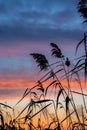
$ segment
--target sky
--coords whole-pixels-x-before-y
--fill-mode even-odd
[[[87,31],[86,28],[87,24],[83,24],[83,19],[79,13],[77,11],[77,6],[78,0],[0,0],[0,100],[4,100],[5,101],[16,98],[20,98],[27,87],[29,87],[33,86],[36,81],[39,77],[39,70],[36,66],[29,54],[33,52],[41,52],[47,55],[50,54],[50,43],[53,42],[58,44],[64,52],[65,55],[70,57],[73,58],[74,52],[76,45],[83,37],[83,33]]]

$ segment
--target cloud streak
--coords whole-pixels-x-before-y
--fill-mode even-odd
[[[67,5],[65,1],[60,1],[54,0],[56,1],[51,0],[45,1],[47,0],[38,1],[32,0],[34,1],[22,0],[15,0],[14,2],[10,0],[8,0],[8,3],[2,0],[1,0],[0,7],[1,13],[0,18],[0,39],[11,39],[26,40],[37,41],[41,40],[58,39],[66,38],[64,39],[71,39],[71,41],[74,37],[75,39],[79,36],[81,36],[83,29],[84,28],[79,26],[81,26],[81,20],[79,16],[76,11],[77,2],[71,2],[68,0],[67,3]],[[0,44],[2,44],[1,42]]]
[[[20,95],[26,87],[30,87],[34,85],[35,81],[37,78],[36,76],[38,71],[34,63],[29,57],[29,53],[34,52],[41,52],[45,51],[48,57],[48,48],[50,52],[49,43],[52,42],[58,43],[62,46],[64,43],[64,51],[65,49],[67,55],[71,56],[73,54],[72,50],[73,50],[72,46],[83,36],[83,32],[86,30],[86,26],[82,24],[82,20],[78,13],[77,14],[77,9],[76,9],[78,1],[77,0],[73,1],[67,0],[13,0],[15,1],[9,0],[0,0],[0,89],[0,93],[1,97],[5,96],[15,96],[15,93],[20,90],[20,94],[16,95],[20,97]],[[49,57],[48,58],[51,60]]]

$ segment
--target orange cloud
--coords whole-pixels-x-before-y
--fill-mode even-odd
[[[3,78],[0,78],[0,100],[5,100],[5,99],[7,100],[20,99],[22,96],[26,88],[31,88],[36,85],[37,85],[37,83],[36,79],[32,78],[30,78],[27,76],[21,77],[23,76],[18,76],[17,78],[17,75],[14,79],[14,77],[6,78],[7,77]],[[49,86],[48,90],[47,97],[49,96],[52,97],[55,89],[55,85],[52,84],[50,87],[49,84],[51,84],[52,80],[53,79],[51,79],[47,80],[48,81],[42,83],[42,84],[45,89],[47,89],[45,88]],[[81,90],[80,86],[77,82],[73,80],[73,81],[70,82],[70,86],[72,90],[78,91],[82,92],[79,90]],[[63,87],[67,90],[66,91],[68,90],[68,84],[66,80],[62,80],[61,82]],[[84,87],[85,85],[85,84],[83,80],[81,80],[82,86],[85,92],[86,88]],[[57,91],[59,88],[59,86],[57,86]],[[36,91],[35,89],[32,91]],[[38,89],[38,93],[40,92]],[[53,90],[53,94],[52,92]]]
[[[28,86],[28,88],[32,87],[35,83],[34,81],[30,81],[26,79],[22,80],[24,79],[13,79],[9,80],[0,80],[0,87],[3,88],[1,87],[10,88],[14,88],[19,87],[17,88],[23,87],[27,88]]]

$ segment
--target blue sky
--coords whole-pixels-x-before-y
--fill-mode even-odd
[[[76,39],[80,37],[84,31],[85,25],[82,25],[82,17],[81,19],[80,14],[77,13],[77,5],[78,1],[71,0],[36,0],[14,0],[16,1],[8,0],[0,0],[0,39],[3,40],[26,40],[35,41],[52,40],[57,39],[55,40],[62,39],[68,39],[72,40],[73,38]],[[9,42],[8,45],[13,44]],[[6,44],[6,42],[2,43],[5,44]]]
[[[25,82],[28,82],[24,79],[29,78],[30,80],[28,81],[33,81],[32,79],[33,75],[35,81],[35,74],[38,70],[32,60],[29,56],[29,53],[34,52],[40,52],[45,53],[48,57],[49,51],[48,53],[48,48],[50,52],[50,48],[49,46],[50,42],[54,42],[58,43],[66,55],[73,57],[75,48],[77,43],[83,38],[83,33],[86,32],[87,24],[83,24],[83,19],[77,11],[77,8],[78,0],[0,0],[0,63],[0,77],[2,83],[3,81],[4,82],[4,86],[1,82],[1,88],[5,87],[9,88],[9,84],[8,84],[7,80],[11,81],[12,80],[17,83],[16,80],[17,78],[23,80],[24,82],[22,87],[23,87]],[[14,88],[17,88],[18,86],[16,83]],[[30,87],[27,83],[26,87]],[[11,88],[11,83],[10,86]]]

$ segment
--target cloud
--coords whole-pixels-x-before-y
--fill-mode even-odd
[[[30,88],[34,86],[35,85],[35,81],[32,80],[27,78],[26,80],[24,76],[24,80],[23,77],[20,77],[16,76],[16,78],[9,78],[3,77],[5,78],[1,79],[0,84],[0,89],[2,89],[2,88],[6,90],[9,88],[12,88],[10,89],[15,88],[20,88],[18,89],[25,88]],[[18,78],[18,79],[17,80],[17,78]]]
[[[5,100],[9,99],[11,100],[17,98],[21,98],[23,94],[26,89],[26,88],[30,88],[36,85],[37,83],[34,81],[32,80],[31,82],[31,79],[27,79],[26,77],[24,78],[18,77],[20,78],[13,78],[13,79],[11,78],[7,79],[3,78],[2,80],[0,77],[0,100],[3,99],[1,100],[5,99]],[[70,85],[72,89],[72,91],[75,91],[77,88],[78,92],[82,93],[81,92],[80,88],[77,82],[73,81],[72,82],[71,80]],[[52,87],[51,85],[47,92],[47,95],[48,97],[51,96],[53,97],[54,96],[55,88],[53,88],[53,84]],[[66,80],[62,80],[62,82],[61,82],[63,86],[66,90],[67,92],[67,82]],[[52,81],[53,80],[49,80],[44,83],[43,84],[44,88],[46,88]],[[81,79],[84,91],[86,92],[87,90],[84,86],[84,81],[85,80]],[[39,95],[40,94],[41,94],[39,90],[35,89],[33,90],[31,90],[38,93],[38,97]],[[77,96],[75,95],[82,96],[75,93],[73,93],[73,95]],[[59,88],[56,89],[59,90]]]
[[[38,40],[42,41],[41,40],[44,41],[55,39],[72,39],[70,40],[77,39],[79,37],[81,37],[84,31],[85,30],[79,29],[64,29],[59,27],[53,26],[50,27],[44,24],[44,26],[40,25],[34,25],[36,24],[32,25],[32,27],[21,27],[23,26],[19,27],[20,26],[16,27],[18,26],[9,27],[11,26],[7,27],[1,27],[0,38],[3,39],[1,38],[5,39],[4,38],[8,40],[10,39],[13,40],[11,39],[18,40],[22,40],[20,41],[24,40],[37,41],[40,41]]]
[[[34,51],[35,52],[45,51],[48,57],[48,53],[49,43],[52,42],[56,42],[61,44],[65,44],[64,46],[64,50],[66,50],[69,56],[73,54],[72,49],[72,44],[83,37],[83,33],[86,29],[86,25],[82,25],[82,20],[77,12],[77,9],[76,9],[78,1],[77,0],[73,1],[67,0],[12,0],[0,0],[0,93],[1,97],[0,98],[4,96],[11,97],[19,96],[19,97],[26,87],[30,87],[36,84],[35,83],[35,82],[39,76],[38,76],[37,72],[38,72],[37,68],[35,68],[33,61],[29,59],[29,53]],[[65,46],[69,44],[71,45],[69,46]],[[35,76],[37,75],[38,77]]]
[[[76,8],[77,0],[76,2],[72,2],[68,0],[67,2],[63,1],[51,0],[40,0],[42,1],[36,0],[38,1],[33,0],[27,1],[29,0],[16,0],[14,1],[8,0],[8,2],[1,0],[0,6],[2,6],[1,10],[0,21],[0,39],[3,40],[11,40],[9,39],[16,40],[27,40],[36,41],[45,40],[56,39],[60,38],[61,40],[62,38],[69,39],[73,40],[71,39],[78,37],[76,36],[81,36],[81,32],[83,31],[83,27],[81,27],[81,20],[79,16],[78,14],[77,16]],[[0,44],[2,44],[1,42]]]

